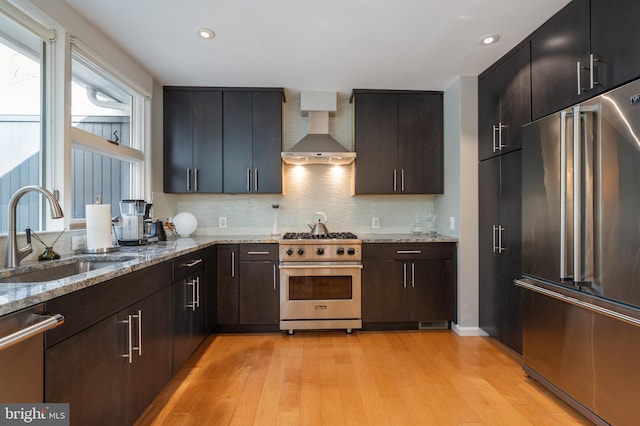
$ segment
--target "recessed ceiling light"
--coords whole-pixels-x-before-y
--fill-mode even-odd
[[[198,29],[197,33],[201,38],[206,39],[211,39],[215,37],[215,34],[211,29],[207,28],[202,28]]]
[[[494,43],[498,41],[500,37],[498,34],[490,34],[483,36],[481,39],[481,44],[485,45],[489,45]]]

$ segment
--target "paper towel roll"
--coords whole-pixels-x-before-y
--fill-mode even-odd
[[[97,249],[112,247],[112,238],[111,231],[112,227],[111,216],[111,204],[91,204],[85,206],[86,216],[86,229],[87,239],[86,241],[87,249]]]

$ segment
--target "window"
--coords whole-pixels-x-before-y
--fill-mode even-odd
[[[42,185],[42,169],[44,138],[43,117],[44,59],[45,41],[4,15],[0,13],[0,92],[0,233],[6,233],[8,228],[8,205],[10,198],[15,191],[26,185]],[[29,226],[35,230],[43,230],[45,207],[39,194],[29,193],[21,199],[18,208],[17,229],[21,230]]]
[[[14,192],[25,185],[36,185],[61,192],[66,223],[85,220],[85,204],[93,204],[99,195],[104,203],[111,203],[113,216],[119,215],[119,200],[124,199],[144,199],[148,152],[149,94],[105,61],[75,37],[71,36],[71,49],[50,41],[55,39],[55,33],[16,8],[0,3],[0,233],[6,233],[8,228],[8,203]],[[36,193],[28,193],[20,201],[17,212],[17,230],[22,231],[28,226],[37,231],[46,230],[47,223],[61,229],[62,222],[50,222],[48,203]],[[62,81],[66,63],[71,63],[71,81]],[[72,99],[53,99],[57,93],[71,93]],[[69,103],[71,107],[71,114],[62,108]]]
[[[72,159],[71,170],[72,176],[71,215],[72,219],[81,219],[85,217],[85,205],[94,203],[97,196],[101,196],[102,202],[112,206],[112,216],[120,216],[119,201],[123,199],[144,198],[143,178],[144,174],[144,118],[145,98],[124,83],[110,75],[102,68],[74,49],[72,57],[72,99],[71,103],[72,117]]]

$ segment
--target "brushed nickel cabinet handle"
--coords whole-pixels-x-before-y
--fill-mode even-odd
[[[412,288],[415,288],[415,263],[412,262],[411,267],[411,282]]]
[[[231,277],[235,277],[235,253],[233,250],[231,253]]]
[[[277,265],[273,264],[273,287],[274,291],[277,291],[277,281],[276,270],[276,266]]]
[[[142,311],[140,310],[139,309],[137,314],[131,315],[129,317],[129,321],[131,321],[135,318],[137,320],[138,326],[138,342],[137,346],[132,346],[130,352],[132,355],[132,350],[137,350],[138,352],[138,356],[142,356]],[[132,336],[130,336],[130,341],[132,340]]]
[[[406,288],[407,286],[407,267],[406,263],[403,263],[403,287]]]
[[[192,267],[200,263],[202,263],[203,260],[201,258],[199,259],[195,259],[189,262],[181,264],[180,266],[183,267]]]

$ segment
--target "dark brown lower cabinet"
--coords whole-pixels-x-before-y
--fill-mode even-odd
[[[171,315],[172,293],[170,284],[171,268],[170,262],[165,262],[46,302],[46,309],[65,314],[65,324],[45,334],[45,402],[69,403],[72,424],[111,425],[132,425],[172,377],[172,319]]]
[[[103,320],[83,331],[47,349],[45,353],[45,402],[65,402],[70,404],[70,414],[73,424],[110,425],[132,425],[171,378],[171,317],[167,314],[171,307],[171,288],[167,287],[155,294]],[[141,333],[137,329],[141,322]]]
[[[179,369],[202,342],[207,334],[204,297],[204,272],[200,270],[174,283],[173,288],[173,374],[177,373]]]
[[[265,244],[225,244],[217,247],[217,324],[218,330],[225,331],[246,331],[251,330],[258,331],[277,330],[279,326],[279,293],[278,244],[269,243]]]
[[[522,290],[513,284],[514,279],[520,277],[522,272],[521,247],[522,241],[521,232],[522,205],[521,149],[496,157],[481,161],[479,166],[479,320],[481,328],[518,353],[522,354]]]
[[[443,327],[456,319],[456,243],[365,243],[363,248],[362,295],[362,317],[365,328],[396,328],[401,322],[412,328],[424,327]]]
[[[278,266],[277,262],[271,260],[269,261],[240,261],[240,272],[239,289],[240,293],[239,304],[239,318],[240,324],[279,324],[279,293]]]
[[[206,320],[207,304],[206,257],[206,250],[200,250],[173,259],[173,374],[176,374],[179,369],[205,338],[208,333]]]

